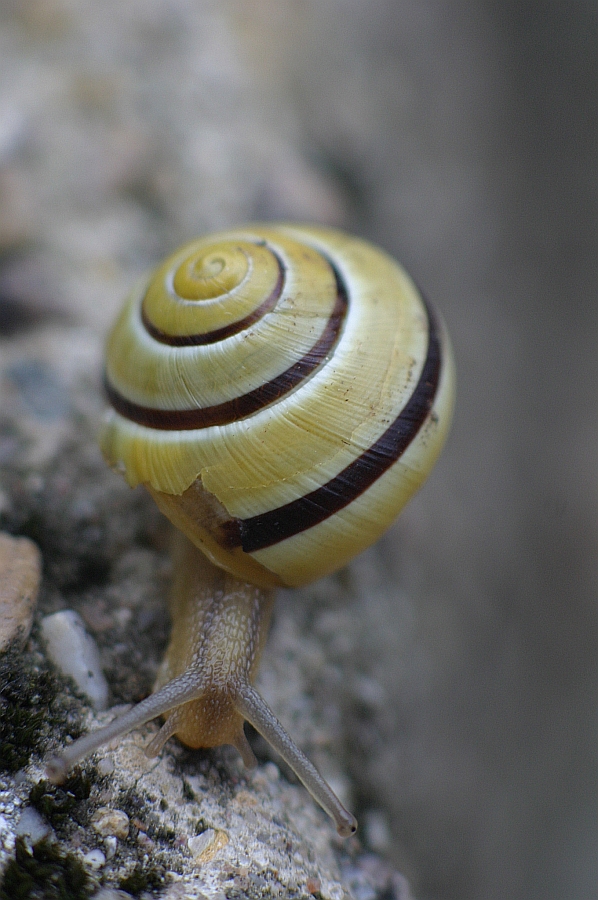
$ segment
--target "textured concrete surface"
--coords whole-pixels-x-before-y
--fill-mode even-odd
[[[459,379],[457,414],[450,442],[430,482],[383,541],[339,575],[298,594],[281,594],[259,685],[298,741],[352,803],[363,825],[359,845],[340,851],[308,798],[282,778],[247,781],[226,755],[184,761],[201,779],[216,769],[208,794],[289,797],[323,829],[306,828],[316,855],[302,871],[307,892],[320,879],[364,898],[404,889],[374,850],[405,872],[420,900],[589,899],[596,896],[596,695],[596,332],[596,10],[593,4],[465,2],[244,0],[95,2],[88,0],[8,0],[0,15],[0,527],[38,542],[45,566],[38,615],[75,608],[98,643],[113,703],[134,702],[149,690],[168,631],[163,601],[169,569],[163,526],[147,500],[105,472],[93,439],[101,411],[101,343],[109,321],[133,279],[168,250],[200,231],[255,218],[311,219],[341,225],[377,240],[400,258],[446,316],[455,346]],[[15,661],[6,695],[23,697],[36,728],[22,721],[22,741],[35,766],[44,747],[76,731],[80,704],[66,683],[55,700],[47,693],[46,662],[35,622],[22,672]],[[41,769],[9,772],[2,796],[6,860],[14,856],[15,825]],[[139,829],[115,846],[83,824],[98,844],[81,844],[82,855],[101,851],[84,864],[94,878],[120,860],[140,859]],[[217,836],[233,826],[215,814],[181,851],[185,864],[218,844],[214,867],[238,846]],[[241,861],[222,891],[259,892],[263,875]],[[90,817],[99,806],[134,813],[92,793],[79,810]],[[174,742],[157,767],[182,766]],[[72,838],[59,821],[54,831],[68,850]],[[46,697],[48,726],[35,716],[41,702]],[[106,791],[118,790],[117,775],[105,773]],[[10,745],[9,765],[20,766],[19,749]]]

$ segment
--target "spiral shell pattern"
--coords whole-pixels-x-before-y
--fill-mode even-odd
[[[380,536],[428,474],[443,444],[452,415],[454,374],[450,347],[444,326],[401,267],[377,247],[330,229],[284,225],[246,227],[201,238],[178,250],[131,293],[108,341],[105,386],[112,408],[103,431],[102,448],[110,464],[123,470],[130,484],[146,483],[152,491],[179,497],[197,484],[223,508],[227,526],[215,537],[235,555],[246,555],[277,584],[300,585],[338,568]],[[224,562],[236,575],[235,564]]]

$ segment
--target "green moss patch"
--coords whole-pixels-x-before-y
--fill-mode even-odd
[[[46,663],[35,663],[31,655],[24,651],[9,649],[0,659],[0,771],[14,773],[28,764],[32,755],[41,751],[51,735],[64,737],[65,731],[75,737],[80,733],[78,708],[80,703],[70,696],[59,698],[65,684]]]
[[[30,851],[24,838],[18,837],[16,844],[15,858],[7,864],[0,886],[0,900],[88,900],[91,894],[91,884],[82,864],[74,855],[62,853],[56,845],[44,839],[39,841]]]
[[[88,823],[89,814],[86,802],[90,795],[95,773],[87,770],[85,772],[75,773],[59,786],[54,785],[46,780],[42,780],[33,787],[29,795],[29,802],[56,830],[73,821],[85,827]]]
[[[145,867],[138,865],[131,873],[120,880],[119,885],[120,889],[129,893],[136,897],[143,892],[150,891],[160,891],[164,886],[164,869],[157,867]]]

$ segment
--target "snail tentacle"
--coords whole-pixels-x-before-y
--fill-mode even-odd
[[[336,795],[314,766],[294,742],[258,692],[247,682],[238,693],[235,702],[235,707],[248,722],[262,735],[294,772],[315,800],[334,821],[339,835],[347,838],[357,830],[357,822],[354,816],[346,810]]]
[[[152,759],[158,755],[168,740],[175,734],[177,729],[176,721],[171,714],[159,731],[145,748],[145,756]]]
[[[190,671],[171,681],[157,692],[151,695],[105,726],[80,738],[72,744],[63,749],[60,753],[47,759],[45,767],[48,778],[57,785],[63,781],[71,767],[112,739],[123,736],[136,728],[184,703],[201,698],[205,691],[204,684],[197,678],[197,673]]]
[[[245,766],[249,770],[256,769],[258,762],[243,730],[241,730],[235,738],[233,745],[239,753]]]

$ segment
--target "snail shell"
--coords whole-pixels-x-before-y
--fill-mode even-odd
[[[162,714],[167,720],[146,751],[153,756],[174,733],[192,748],[232,743],[249,766],[255,761],[242,727],[248,720],[284,758],[336,824],[340,835],[352,834],[357,824],[287,733],[252,685],[267,631],[275,585],[299,586],[337,569],[379,537],[429,473],[445,439],[453,411],[454,373],[450,345],[442,322],[401,267],[380,249],[334,230],[292,225],[257,226],[228,231],[195,240],[173,254],[132,292],[108,340],[105,383],[111,405],[100,442],[107,461],[124,474],[130,485],[145,484],[160,508],[182,532],[171,599],[172,635],[154,694],[109,725],[78,740],[47,763],[50,777],[61,781],[69,766],[107,741]]]
[[[293,226],[256,226],[199,238],[176,252],[132,293],[109,339],[105,381],[112,408],[101,445],[108,462],[123,470],[130,485],[147,484],[165,513],[216,563],[241,578],[265,585],[301,585],[337,569],[374,541],[384,532],[430,471],[444,441],[451,417],[454,379],[451,353],[443,326],[402,268],[385,253],[365,242],[329,229]],[[201,496],[203,522],[190,510]],[[175,507],[169,498],[184,497]]]

